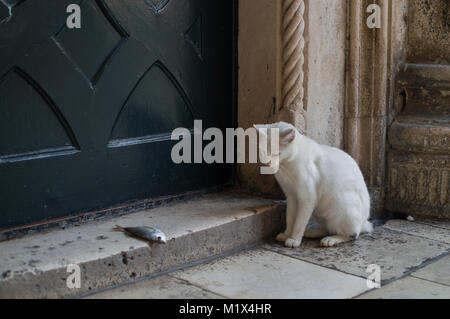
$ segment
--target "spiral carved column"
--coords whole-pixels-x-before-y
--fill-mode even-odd
[[[305,0],[283,0],[282,7],[282,25],[281,29],[282,49],[282,104],[280,110],[281,113],[279,117],[292,123],[302,130],[306,129],[304,115],[306,108],[304,105],[304,73],[303,68],[305,60],[304,54],[305,42],[304,34],[305,30],[305,21],[304,17],[305,11]]]
[[[282,87],[283,103],[283,107],[288,108],[293,108],[298,109],[303,103],[304,90],[303,88],[304,72],[303,74],[305,38],[304,40],[305,22],[304,18],[305,6],[305,1],[301,0],[283,0],[282,42],[283,50],[282,54],[283,60],[283,83]]]

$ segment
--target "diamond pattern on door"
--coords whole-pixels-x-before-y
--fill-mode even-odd
[[[190,43],[197,54],[201,60],[203,60],[202,53],[202,17],[201,15],[197,17],[195,21],[189,28],[186,32],[185,35],[186,40]]]
[[[81,6],[82,18],[82,27],[79,29],[68,29],[65,25],[62,30],[55,35],[53,39],[66,56],[76,65],[88,81],[94,85],[98,82],[102,73],[116,52],[126,40],[129,37],[125,30],[118,24],[106,5],[102,0],[84,1]]]
[[[170,0],[145,0],[145,2],[156,12],[154,13],[158,13],[161,11],[166,7]]]
[[[158,60],[140,79],[131,93],[118,116],[111,135],[110,147],[115,147],[139,144],[145,143],[163,135],[170,135],[175,128],[182,127],[192,127],[194,119],[191,102],[182,87],[168,69]],[[164,108],[160,107],[164,104]]]

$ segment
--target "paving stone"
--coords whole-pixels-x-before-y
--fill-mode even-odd
[[[323,299],[330,298],[350,298],[368,290],[366,280],[350,275],[308,263],[263,249],[254,249],[233,256],[171,274],[175,277],[180,278],[198,286],[226,297],[235,298],[319,298]]]
[[[412,276],[442,284],[450,286],[450,255],[432,264],[423,268],[416,272],[412,273]]]
[[[368,274],[366,271],[368,266],[372,264],[380,265],[382,282],[400,277],[407,272],[423,264],[423,263],[450,251],[450,245],[442,242],[435,241],[382,227],[377,229],[373,233],[361,235],[356,241],[349,243],[343,244],[337,247],[325,248],[320,246],[319,240],[312,240],[304,239],[301,247],[294,249],[289,249],[284,247],[279,243],[267,243],[263,247],[295,258],[362,277],[366,278]]]
[[[450,298],[450,287],[438,284],[428,281],[408,276],[385,286],[358,297],[358,299],[446,299]]]
[[[450,221],[438,220],[431,220],[421,219],[417,219],[416,222],[427,225],[443,228],[449,230],[450,230]]]
[[[86,299],[182,299],[221,299],[222,297],[206,291],[202,289],[189,284],[181,280],[168,276],[159,277],[111,289],[92,295],[86,297]]]
[[[418,236],[450,244],[450,229],[445,228],[441,227],[437,227],[437,224],[432,225],[415,222],[411,222],[403,220],[391,220],[386,223],[384,227],[389,229],[401,231],[409,234]]]

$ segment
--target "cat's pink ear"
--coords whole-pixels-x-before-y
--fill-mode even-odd
[[[282,144],[288,144],[292,143],[295,139],[296,134],[295,133],[295,129],[290,129],[280,133],[280,140]]]

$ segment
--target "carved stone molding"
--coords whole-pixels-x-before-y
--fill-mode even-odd
[[[372,206],[374,211],[380,211],[383,206],[386,144],[386,135],[388,95],[389,65],[389,10],[390,2],[386,0],[353,0],[348,2],[348,38],[347,87],[345,117],[345,149],[358,163],[362,171],[372,197]],[[369,29],[366,23],[367,7],[375,2],[381,7],[381,15],[382,21],[380,29]]]
[[[450,163],[448,155],[416,154],[394,151],[389,154],[389,190],[387,196],[387,208],[391,210],[405,212],[410,214],[433,217],[450,218]]]

